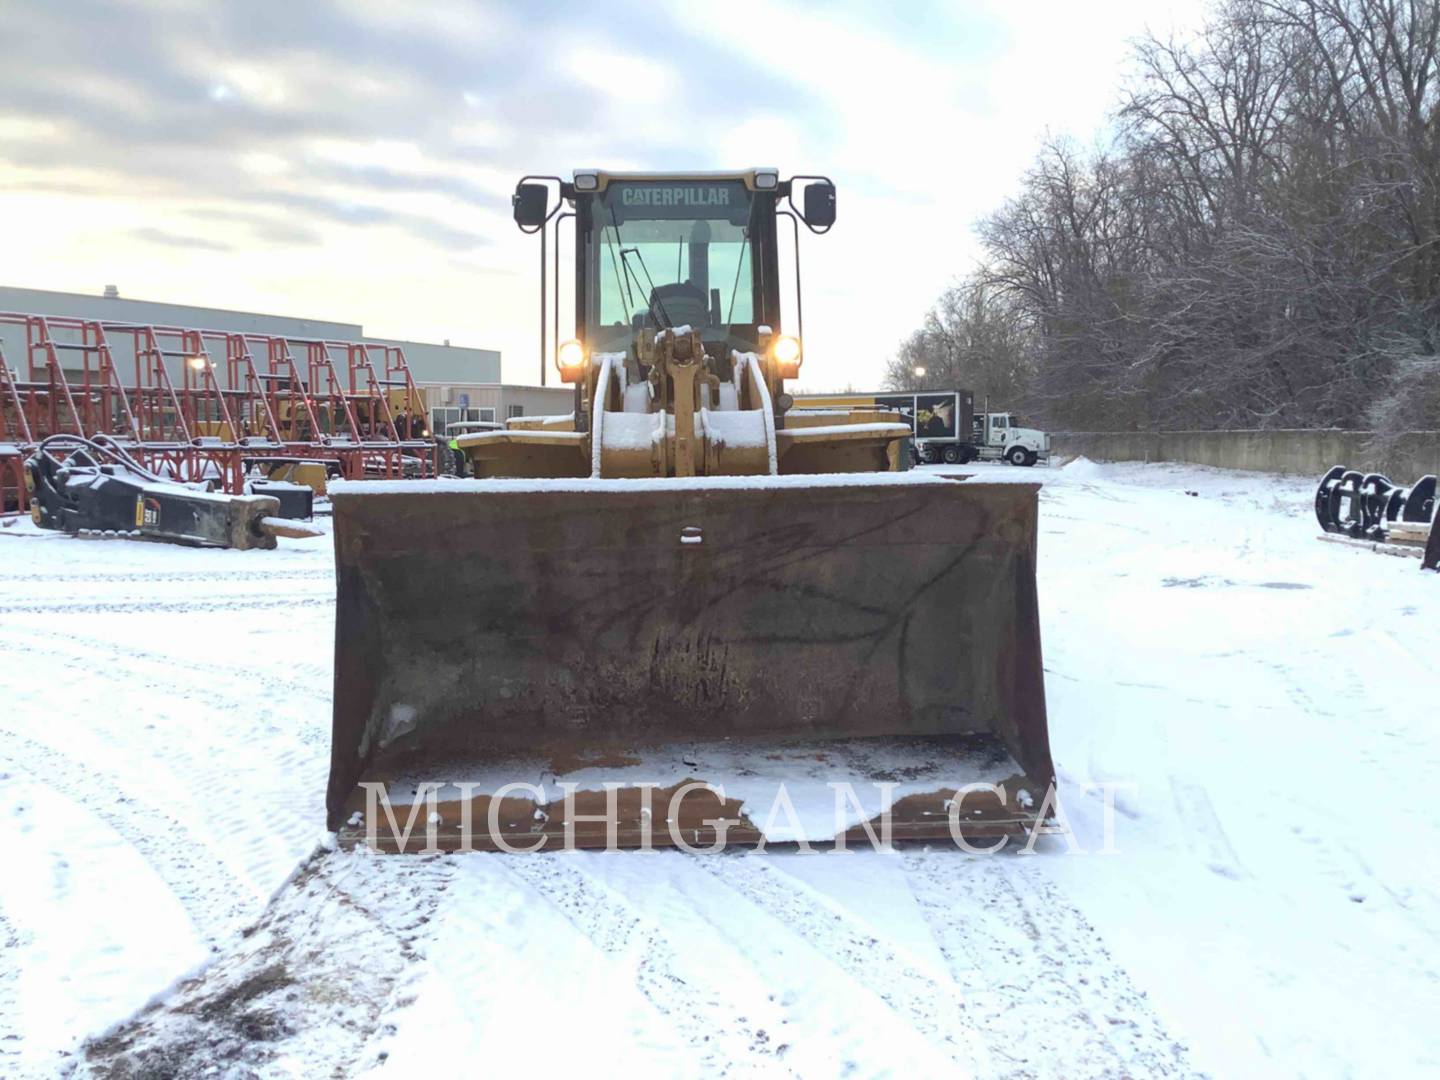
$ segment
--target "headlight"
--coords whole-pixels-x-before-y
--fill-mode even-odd
[[[772,349],[772,354],[775,360],[783,364],[792,364],[799,360],[801,352],[801,345],[797,338],[787,335],[782,335],[775,340]]]
[[[581,366],[584,360],[584,350],[580,341],[572,339],[566,341],[560,345],[557,351],[557,365],[563,369],[572,369]]]
[[[206,365],[206,360],[204,356],[198,355],[188,357],[187,362],[188,366],[193,370],[199,371],[204,369]]]
[[[576,190],[581,191],[593,191],[598,189],[598,173],[593,170],[576,170],[573,174],[573,183]]]
[[[757,190],[772,190],[778,187],[778,170],[772,169],[756,169],[754,173],[754,185]]]

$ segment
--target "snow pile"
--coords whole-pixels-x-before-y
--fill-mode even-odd
[[[1095,479],[1102,475],[1102,467],[1083,455],[1077,455],[1061,467],[1066,478],[1074,480]]]

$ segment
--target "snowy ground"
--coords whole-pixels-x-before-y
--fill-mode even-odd
[[[1422,575],[1416,562],[1317,542],[1308,482],[1196,468],[1080,463],[1032,474],[1042,480],[1041,596],[1051,730],[1065,806],[1087,855],[1051,838],[1040,856],[969,857],[941,848],[852,856],[607,854],[383,858],[318,850],[328,747],[332,617],[331,557],[326,540],[286,542],[280,552],[206,552],[40,535],[23,522],[0,530],[0,814],[6,846],[0,882],[0,1075],[414,1076],[518,1066],[551,1074],[895,1076],[1408,1075],[1440,1069],[1433,1005],[1440,997],[1440,813],[1428,799],[1440,764],[1440,575]],[[1118,792],[1114,854],[1095,854],[1101,840],[1103,782]]]

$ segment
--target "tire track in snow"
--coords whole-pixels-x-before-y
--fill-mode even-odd
[[[1374,695],[1375,671],[1388,669],[1388,662],[1397,649],[1412,667],[1408,677],[1395,683],[1406,687],[1417,703],[1430,700],[1440,680],[1385,628],[1370,626],[1368,639],[1350,644],[1336,666],[1332,662],[1330,694],[1347,699],[1339,713],[1363,712],[1373,718],[1373,731],[1401,732],[1396,746],[1374,736],[1356,748],[1367,775],[1393,776],[1405,772],[1393,762],[1413,769],[1427,745],[1425,738],[1414,733],[1418,716],[1422,725],[1430,721],[1424,707],[1392,709]],[[1324,822],[1335,810],[1333,792],[1321,790],[1312,799],[1311,813],[1289,824],[1290,831],[1308,850],[1307,857],[1323,884],[1357,904],[1382,895],[1414,932],[1432,940],[1440,940],[1432,913],[1440,903],[1440,891],[1413,885],[1400,892],[1371,864],[1363,844],[1345,843],[1342,830],[1331,830]],[[1297,673],[1303,665],[1260,659],[1257,665],[1275,679],[1303,716],[1333,718],[1336,710],[1322,709],[1305,678]],[[1419,760],[1433,772],[1438,763],[1434,757]],[[1419,961],[1420,953],[1407,954],[1405,962]]]
[[[107,583],[176,584],[188,586],[212,586],[219,575],[212,569],[171,572],[114,572],[108,567],[97,577]],[[320,581],[333,582],[335,573],[328,568],[321,570],[267,570],[263,576],[267,585],[299,581]],[[19,573],[6,571],[0,574],[0,582],[13,583],[56,583],[73,585],[76,579],[74,574],[57,572]],[[238,575],[239,570],[230,573]]]
[[[142,803],[105,785],[94,770],[18,732],[0,728],[0,758],[18,774],[41,782],[95,815],[135,848],[168,886],[206,943],[212,946],[239,931],[255,915],[262,897],[217,859],[210,858],[207,844],[182,822],[159,807]]]
[[[55,704],[51,694],[19,688],[13,702],[15,719],[5,727],[31,744],[75,763],[66,785],[79,794],[100,787],[112,801],[127,801],[167,820],[197,823],[186,834],[188,847],[206,852],[257,897],[267,896],[310,848],[322,822],[326,737],[318,726],[307,740],[282,710],[260,702],[251,709],[236,711],[221,707],[216,700],[249,700],[254,692],[241,687],[227,697],[222,686],[188,690],[158,682],[119,679],[130,691],[140,684],[153,691],[150,711],[117,711],[109,702],[115,693],[108,683],[81,683],[71,693],[68,710],[91,718],[75,751],[59,746],[69,733],[50,719]],[[264,769],[248,768],[258,758],[264,759]]]
[[[1173,774],[1168,781],[1177,812],[1177,818],[1193,852],[1202,859],[1210,871],[1231,880],[1242,880],[1251,876],[1242,863],[1215,809],[1209,794],[1204,788]]]
[[[636,986],[658,1011],[672,1021],[699,1055],[705,1076],[761,1071],[768,1075],[797,1075],[782,1064],[786,1047],[750,1017],[764,1014],[764,1007],[752,1000],[749,1005],[733,1000],[736,988],[707,981],[705,972],[683,962],[653,919],[576,866],[573,856],[513,857],[503,864],[508,872],[523,881],[557,908],[576,928],[604,952],[619,957],[634,957]]]
[[[397,950],[396,963],[376,981],[372,989],[354,996],[367,1000],[368,1026],[344,1062],[335,1064],[333,1076],[349,1075],[382,1059],[372,1048],[383,1045],[397,1033],[393,1018],[414,1004],[417,986],[422,979],[428,944],[436,932],[438,914],[456,874],[453,861],[437,859],[361,855],[348,865],[334,852],[318,862],[317,877],[334,903],[354,912],[365,920],[363,934],[347,934],[330,962],[342,971],[366,964],[371,953],[384,946],[374,939],[382,937]],[[312,901],[296,907],[309,914],[319,905]],[[297,948],[306,946],[306,934],[293,935]],[[358,956],[346,958],[344,951],[358,947]],[[320,1019],[317,1025],[323,1033],[329,1019]]]
[[[740,854],[731,857],[699,860],[699,864],[725,884],[777,918],[816,949],[844,969],[854,980],[868,986],[895,1012],[960,1065],[986,1076],[993,1070],[990,1055],[977,1033],[965,1020],[959,985],[948,979],[939,979],[876,934],[875,928],[855,917],[820,891],[784,873],[776,863]]]
[[[61,603],[22,603],[0,604],[0,614],[18,615],[22,614],[57,615],[123,614],[131,617],[139,612],[152,613],[194,614],[197,610],[202,612],[275,610],[289,612],[299,607],[316,608],[333,605],[334,597],[328,594],[315,597],[258,597],[230,600],[207,598],[203,604],[197,606],[193,599],[177,599],[173,601],[152,601],[142,597],[135,601],[115,600],[100,601],[84,600]]]
[[[258,668],[253,671],[238,669],[234,660],[196,661],[119,642],[112,638],[69,631],[54,631],[31,626],[0,629],[0,642],[19,656],[38,638],[48,642],[47,649],[66,652],[77,660],[96,659],[108,669],[142,677],[152,686],[171,686],[171,675],[182,673],[192,677],[192,686],[187,696],[213,703],[217,696],[217,683],[246,691],[245,697],[254,698],[257,687],[275,691],[287,700],[296,696],[323,699],[327,712],[332,691],[330,665],[289,666],[282,674]]]
[[[872,972],[854,974],[798,932],[783,914],[769,912],[701,865],[713,856],[694,857],[668,852],[649,855],[580,854],[573,859],[580,872],[601,882],[623,907],[636,908],[656,925],[682,961],[681,975],[716,987],[714,1007],[721,1021],[735,1014],[760,1023],[779,1050],[785,1048],[784,1065],[802,1075],[948,1075],[968,1072],[969,1062],[962,1064],[878,996]]]
[[[99,761],[134,762],[139,749],[141,769],[131,770],[142,794],[154,785],[155,774],[141,776],[145,760],[152,761],[169,780],[170,794],[196,802],[208,835],[222,834],[228,841],[226,855],[261,875],[265,894],[274,885],[277,856],[282,877],[309,845],[309,827],[320,828],[319,801],[329,741],[330,669],[316,667],[310,680],[243,671],[222,662],[174,660],[159,652],[132,649],[100,636],[18,628],[0,632],[0,650],[17,654],[37,636],[45,641],[43,654],[55,665],[70,657],[82,673],[73,692],[127,701],[131,708],[122,712],[104,701],[82,711],[91,718],[85,733],[109,748]],[[257,743],[267,746],[268,767],[261,775],[284,784],[267,793],[246,789],[244,762],[255,756]],[[27,714],[22,703],[37,700],[32,717],[45,717],[55,706],[53,695],[19,685],[11,702],[17,719]],[[49,743],[56,729],[48,721],[32,732],[38,742]],[[314,778],[302,791],[289,782],[308,773]],[[103,665],[104,682],[86,677]],[[126,688],[126,696],[114,695],[115,686]],[[142,687],[147,695],[129,694]]]
[[[994,1058],[993,1076],[1028,1077],[1052,1074],[1056,1062],[1065,1062],[1067,1077],[1194,1076],[1185,1047],[1167,1034],[1145,997],[1108,955],[1095,930],[1028,859],[1044,856],[964,856],[948,851],[913,851],[904,855],[910,887],[955,978],[965,991],[966,1011],[977,1029],[984,1032]]]
[[[0,1075],[19,1075],[17,1062],[21,1054],[21,1043],[22,1035],[19,1025],[19,1004],[17,992],[17,978],[11,973],[0,978]],[[24,941],[7,918],[4,911],[0,908],[0,958],[20,948]]]
[[[251,930],[199,975],[181,984],[166,1000],[142,1012],[111,1033],[82,1047],[79,1074],[127,1080],[136,1076],[190,1077],[275,1075],[350,1076],[384,1063],[376,1047],[395,1033],[390,1017],[412,1003],[454,874],[452,861],[418,856],[379,857],[356,852],[317,854],[273,900]]]

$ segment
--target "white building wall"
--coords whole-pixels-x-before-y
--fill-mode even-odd
[[[360,324],[99,296],[0,286],[0,312],[65,316],[112,322],[256,333],[302,339],[365,341],[402,346],[416,382],[472,381],[480,384],[500,381],[500,353],[496,350],[365,337]],[[0,347],[8,365],[25,379],[28,364],[25,327],[0,324]],[[134,359],[127,335],[110,335],[116,365],[124,384],[134,382]],[[170,378],[178,385],[182,378],[179,359],[166,362]],[[224,356],[212,354],[218,377],[224,382]],[[72,352],[65,356],[67,369],[80,367],[80,355]],[[66,339],[57,332],[56,340]]]
[[[523,386],[500,384],[450,383],[446,384],[421,384],[420,388],[430,406],[432,428],[443,432],[445,423],[460,421],[482,421],[505,422],[513,406],[522,409],[520,415],[529,416],[570,414],[573,410],[573,388],[568,386],[550,387]]]
[[[401,346],[417,383],[441,383],[452,382],[485,383],[498,382],[501,377],[501,353],[497,350],[454,346],[450,345],[365,337],[364,341]]]

